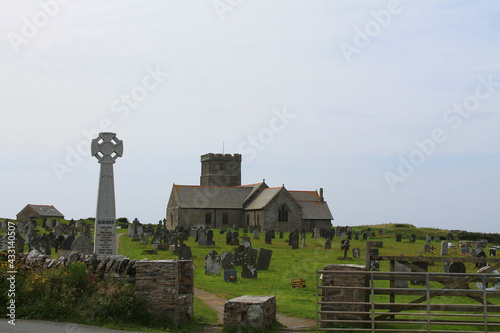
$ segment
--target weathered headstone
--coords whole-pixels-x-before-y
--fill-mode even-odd
[[[469,255],[469,248],[467,247],[462,247],[461,250],[461,255]]]
[[[446,239],[449,243],[450,242],[453,240],[453,235],[450,233],[448,233],[446,237]]]
[[[362,239],[363,241],[367,241],[368,237],[368,233],[366,232],[364,232],[363,235]]]
[[[241,245],[245,247],[246,248],[251,248],[252,246],[251,241],[249,237],[244,237],[242,240]]]
[[[359,237],[360,233],[356,231],[354,235],[355,236],[355,240],[359,240]]]
[[[234,249],[235,265],[237,266],[241,266],[243,261],[243,253],[245,249],[246,248],[242,246],[238,246],[238,247]]]
[[[283,239],[284,235],[284,233],[285,232],[281,231],[279,233],[279,238],[282,239]]]
[[[207,232],[207,245],[214,246],[215,246],[215,241],[213,239],[213,230],[211,229],[210,228]]]
[[[235,270],[235,258],[232,252],[223,252],[221,256],[222,269],[225,271],[228,270]]]
[[[357,259],[361,257],[360,249],[358,248],[353,248],[352,251],[353,258],[356,258]]]
[[[402,235],[401,234],[397,234],[396,237],[396,242],[401,242],[402,240]]]
[[[332,240],[328,239],[327,240],[325,243],[325,250],[331,249],[331,241]]]
[[[350,243],[349,240],[341,240],[341,250],[344,250],[344,258],[348,257],[347,256],[347,251],[348,251],[350,247]]]
[[[148,234],[146,233],[142,233],[141,238],[141,245],[148,245]]]
[[[272,233],[269,231],[268,230],[265,234],[265,243],[268,244],[272,244]]]
[[[72,251],[76,251],[85,255],[90,254],[93,252],[93,247],[92,238],[91,234],[83,233],[77,238],[73,241],[70,248]]]
[[[115,133],[103,132],[96,139],[92,140],[91,149],[91,154],[97,158],[101,166],[100,169],[99,184],[97,206],[95,225],[94,252],[101,255],[117,255],[116,236],[116,216],[115,203],[114,186],[113,165],[118,157],[123,156],[123,142],[117,138]]]
[[[430,234],[426,234],[426,243],[429,244],[430,244],[432,240],[432,236]]]
[[[257,278],[256,260],[257,260],[258,253],[257,249],[248,248],[243,251],[242,269],[241,276],[242,278],[255,279]]]
[[[71,251],[72,249],[72,243],[74,242],[75,238],[74,236],[68,236],[62,243],[62,250],[67,250]]]
[[[293,249],[299,249],[299,237],[298,233],[294,232],[292,233],[291,234],[289,240],[289,244],[292,248]]]
[[[261,248],[258,256],[256,268],[258,270],[268,270],[271,260],[273,251]]]
[[[431,251],[431,246],[429,244],[425,244],[424,247],[424,253],[430,253]]]
[[[189,246],[185,244],[181,244],[178,248],[177,250],[177,254],[179,258],[179,260],[191,260],[193,259],[191,250],[190,246]]]
[[[395,288],[408,288],[408,279],[404,279],[395,275],[395,283],[394,281]],[[402,263],[395,261],[394,264],[394,271],[397,272],[410,272],[410,268]]]
[[[213,274],[218,275],[220,274],[221,264],[221,258],[216,251],[212,250],[206,255],[205,260],[205,274]]]
[[[208,245],[207,240],[207,234],[205,230],[204,229],[200,229],[198,232],[198,245],[203,246],[204,246]]]
[[[320,236],[320,231],[317,227],[313,229],[313,237],[314,239],[318,239]]]
[[[409,243],[415,243],[416,239],[416,235],[414,234],[413,233],[410,237],[409,241],[411,242]]]
[[[442,241],[441,246],[440,256],[441,255],[448,255],[448,241]]]
[[[440,242],[440,236],[439,235],[435,235],[434,237],[434,241],[438,242],[439,240]]]

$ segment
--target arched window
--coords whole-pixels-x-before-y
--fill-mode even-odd
[[[288,222],[288,209],[286,205],[284,204],[281,206],[280,207],[278,213],[278,221],[281,222]]]
[[[170,216],[171,222],[171,226],[173,226],[174,220],[173,213],[171,212]]]

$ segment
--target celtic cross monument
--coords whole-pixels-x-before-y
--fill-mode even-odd
[[[96,139],[92,140],[91,149],[91,154],[96,157],[101,165],[100,170],[98,194],[96,218],[95,223],[94,251],[99,255],[117,255],[116,240],[116,220],[115,201],[114,186],[113,165],[118,157],[123,156],[123,142],[117,138],[115,133],[103,132]]]

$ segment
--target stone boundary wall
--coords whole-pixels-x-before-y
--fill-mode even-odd
[[[111,276],[135,285],[138,296],[144,298],[147,310],[159,319],[167,318],[177,325],[188,322],[194,314],[193,306],[194,302],[194,268],[192,260],[163,260],[149,261],[145,259],[138,261],[119,255],[111,256],[84,255],[75,251],[71,252],[68,257],[61,256],[57,260],[33,250],[29,253],[24,254],[19,257],[19,261],[31,269],[41,268],[46,269],[59,269],[70,265],[75,262],[85,263],[89,269],[101,275]]]

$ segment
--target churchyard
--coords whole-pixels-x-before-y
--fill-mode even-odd
[[[157,224],[151,225],[141,225],[138,220],[134,223],[118,223],[117,232],[119,236],[118,254],[137,261],[147,258],[149,260],[179,259],[179,254],[171,244],[178,243],[180,255],[184,255],[189,246],[195,268],[194,273],[194,287],[224,298],[229,299],[245,295],[276,295],[277,312],[292,317],[315,319],[316,313],[316,271],[331,263],[365,265],[365,248],[367,241],[383,241],[383,248],[378,249],[381,256],[393,256],[400,255],[409,256],[440,257],[442,242],[448,238],[453,246],[448,246],[448,257],[470,256],[462,253],[458,240],[459,234],[444,230],[390,224],[367,226],[359,226],[336,233],[334,227],[330,243],[317,232],[316,238],[310,231],[290,238],[290,233],[274,233],[274,239],[270,233],[245,231],[239,228],[237,237],[227,235],[235,230],[228,228],[224,234],[220,229],[212,229],[209,236],[204,232],[200,234],[193,231],[169,236],[170,242],[152,245],[153,242],[158,243],[158,229],[164,229]],[[93,240],[94,220],[88,219],[83,221],[78,221],[80,228],[76,227],[77,222],[59,221],[65,239],[72,239],[71,224],[80,231],[74,239],[78,239],[82,235]],[[216,317],[212,310],[200,301],[195,299],[194,322],[201,326],[203,322],[212,325],[216,324]],[[54,233],[54,227],[41,220],[36,220],[39,235]],[[62,243],[58,254],[53,247],[51,251],[52,258],[57,259],[59,255],[68,255]],[[244,253],[254,263],[246,267],[239,263]],[[443,265],[435,264],[428,267],[429,272],[443,272]],[[236,257],[234,267],[227,267],[228,251]],[[478,271],[473,263],[465,263],[466,272],[471,273]],[[389,261],[381,261],[379,269],[383,271],[390,271]],[[270,261],[262,263],[258,257],[265,251]],[[301,289],[292,287],[299,279],[305,282]],[[235,267],[236,273],[225,277],[224,270],[228,271]],[[486,253],[494,245],[491,240],[485,249]],[[28,241],[23,247],[26,254],[29,250]],[[350,237],[348,246],[341,246]],[[293,241],[295,249],[289,245],[289,241]],[[411,300],[410,296],[400,296],[405,299]]]

